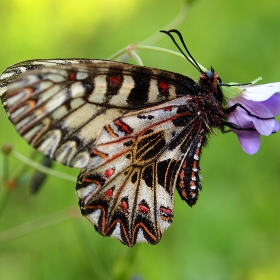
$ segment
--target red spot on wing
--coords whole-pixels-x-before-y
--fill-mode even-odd
[[[172,109],[172,107],[168,107],[164,108],[164,111],[171,111]]]
[[[161,208],[160,206],[161,215],[166,216],[164,217],[169,217],[173,216],[172,210],[168,208],[162,206]]]
[[[105,192],[106,197],[107,196],[108,197],[112,197],[113,196],[113,192],[114,190],[112,188],[108,190]]]
[[[112,87],[118,87],[122,84],[122,80],[123,80],[122,76],[118,75],[112,75],[114,76],[110,76],[108,77],[109,81],[109,86]]]
[[[142,204],[137,205],[139,206],[140,211],[146,214],[149,214],[150,213],[150,209],[146,206]]]
[[[171,223],[173,220],[173,213],[171,209],[163,206],[161,206],[160,209],[160,214],[162,219],[167,222]]]
[[[126,200],[122,200],[121,203],[121,208],[126,211],[128,208],[128,202]]]
[[[105,177],[109,178],[114,174],[115,170],[114,168],[110,168],[106,170],[105,169],[104,176]]]
[[[127,134],[131,134],[132,133],[132,129],[129,127],[119,119],[118,119],[114,121],[115,125],[116,125],[123,131]]]
[[[168,92],[169,86],[167,82],[163,81],[159,81],[158,83],[158,87],[161,94],[167,94]]]
[[[70,72],[68,75],[68,79],[71,80],[76,80],[76,73]]]

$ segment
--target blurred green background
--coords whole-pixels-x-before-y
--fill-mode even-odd
[[[75,193],[75,184],[49,176],[39,194],[31,195],[27,184],[23,179],[20,185],[12,191],[0,214],[0,279],[147,279],[176,279],[251,280],[280,279],[280,134],[262,138],[261,150],[254,156],[247,155],[242,150],[235,135],[216,133],[204,150],[201,163],[203,179],[203,190],[196,206],[190,208],[175,194],[175,220],[158,245],[139,244],[132,248],[127,248],[118,241],[100,236],[86,219],[80,216]],[[183,1],[141,0],[78,0],[57,1],[51,0],[0,0],[0,72],[13,63],[36,58],[66,58],[70,57],[105,58],[129,44],[141,41],[160,30],[176,16],[183,6]],[[280,2],[259,0],[251,1],[202,0],[193,2],[186,18],[178,28],[182,33],[189,48],[195,58],[206,67],[213,66],[225,82],[248,82],[262,75],[264,83],[279,81],[280,63],[279,49],[280,43]],[[145,65],[177,72],[197,78],[199,73],[187,62],[164,54],[144,51],[140,55]],[[1,108],[0,113],[1,122],[0,145],[11,142],[16,150],[27,156],[32,150],[17,133]],[[164,36],[156,45],[176,50],[169,37]],[[79,171],[56,164],[55,169],[76,176]],[[13,158],[9,163],[10,176],[20,163]],[[4,174],[1,154],[0,175]],[[26,229],[30,233],[22,235]]]

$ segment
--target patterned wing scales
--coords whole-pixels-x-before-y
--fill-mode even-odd
[[[0,96],[4,95],[7,90],[7,86],[19,75],[28,71],[39,68],[48,66],[49,67],[55,67],[58,65],[68,65],[86,63],[91,63],[100,62],[100,60],[90,59],[38,59],[34,60],[29,60],[18,63],[15,64],[7,68],[2,74],[0,78]]]
[[[166,71],[110,61],[80,60],[40,60],[23,62],[12,66],[3,73],[0,79],[0,93],[3,104],[11,121],[22,136],[34,147],[52,159],[69,166],[83,168],[78,178],[76,189],[82,213],[88,218],[101,235],[115,237],[128,246],[134,246],[137,242],[158,243],[163,233],[173,221],[174,188],[176,186],[181,197],[191,206],[195,203],[201,188],[199,172],[199,158],[209,127],[201,113],[205,99],[200,95],[201,89],[199,85],[187,77]]]
[[[69,60],[50,60],[48,61],[29,61],[15,65],[7,69],[1,76],[2,100],[8,116],[19,132],[31,145],[52,159],[69,166],[80,168],[86,167],[90,160],[90,152],[102,128],[129,111],[164,102],[185,95],[186,90],[191,87],[189,78],[176,74],[159,70],[122,63],[96,60],[77,60],[71,65]],[[49,67],[41,67],[45,62]],[[56,63],[66,65],[51,66]],[[34,69],[22,74],[19,74],[29,69]],[[6,84],[14,80],[10,85]]]
[[[176,186],[179,193],[182,199],[186,201],[191,207],[197,202],[199,192],[202,188],[200,181],[200,177],[199,170],[200,172],[199,161],[202,147],[205,143],[206,139],[205,130],[201,127],[203,123],[198,123],[198,128],[195,130],[200,132],[195,134],[193,140],[190,146],[182,149],[184,156],[181,162],[179,173],[178,173]]]
[[[204,138],[203,132],[199,132],[197,124],[198,119],[192,116],[193,121],[186,125],[185,121],[190,119],[192,110],[185,105],[191,97],[183,97],[150,108],[128,113],[112,122],[103,128],[92,151],[92,156],[86,169],[80,173],[76,188],[82,213],[93,223],[97,231],[102,235],[115,237],[128,246],[132,246],[139,242],[146,242],[152,244],[158,243],[161,238],[163,231],[167,229],[173,220],[173,210],[174,190],[179,172],[185,168],[186,159],[195,161],[197,150],[190,147],[194,145],[198,146],[197,139],[202,142]],[[193,181],[196,188],[191,190],[197,194],[200,188],[198,171],[194,171],[197,179]],[[195,198],[187,186],[185,192],[191,197],[190,201]]]

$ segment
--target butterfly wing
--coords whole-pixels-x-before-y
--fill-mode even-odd
[[[145,109],[128,113],[104,127],[99,136],[92,151],[92,156],[86,169],[80,173],[76,188],[82,213],[92,222],[99,233],[105,236],[115,237],[128,246],[132,246],[139,242],[146,242],[152,244],[158,243],[161,238],[163,231],[167,229],[173,220],[174,187],[179,179],[185,186],[179,182],[180,193],[183,199],[192,204],[197,198],[200,189],[198,159],[200,145],[204,142],[205,136],[198,118],[193,114],[188,106],[191,97],[187,96]],[[189,178],[183,178],[182,173],[186,170],[186,177],[191,170],[193,176],[191,177],[192,184],[187,185]],[[190,120],[187,125],[185,119]],[[192,168],[196,165],[197,169]]]
[[[195,83],[186,77],[165,71],[121,63],[105,61],[90,61],[85,64],[80,64],[53,66],[44,67],[39,69],[30,70],[20,75],[10,84],[2,87],[2,101],[10,119],[20,134],[34,147],[49,157],[59,162],[72,167],[82,168],[86,166],[90,158],[89,153],[95,142],[102,128],[107,124],[118,118],[128,111],[137,109],[168,101],[186,93],[186,88]],[[8,82],[8,77],[5,73],[15,73],[18,67],[12,66],[12,70],[8,70],[2,75],[2,85]]]
[[[173,211],[174,189],[176,185],[182,198],[191,205],[195,203],[200,189],[198,160],[200,149],[204,142],[206,130],[200,118],[196,104],[200,88],[195,82],[185,76],[160,70],[121,63],[104,61],[87,61],[79,64],[54,66],[42,67],[42,63],[32,61],[32,68],[37,68],[22,74],[17,73],[27,70],[26,66],[13,66],[1,76],[2,101],[10,119],[20,134],[34,147],[49,157],[66,165],[85,169],[79,175],[76,189],[82,213],[93,223],[100,234],[117,238],[126,245],[131,246],[138,242],[145,242],[156,244],[160,239],[163,232],[173,222]]]

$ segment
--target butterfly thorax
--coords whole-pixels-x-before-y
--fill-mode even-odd
[[[226,115],[223,110],[221,105],[223,99],[223,95],[221,90],[219,84],[222,81],[212,68],[211,71],[203,72],[200,77],[198,84],[201,90],[200,98],[198,100],[199,102],[198,107],[199,113],[209,131],[211,131],[210,127],[216,127],[220,129],[223,129],[223,124],[226,118]]]

